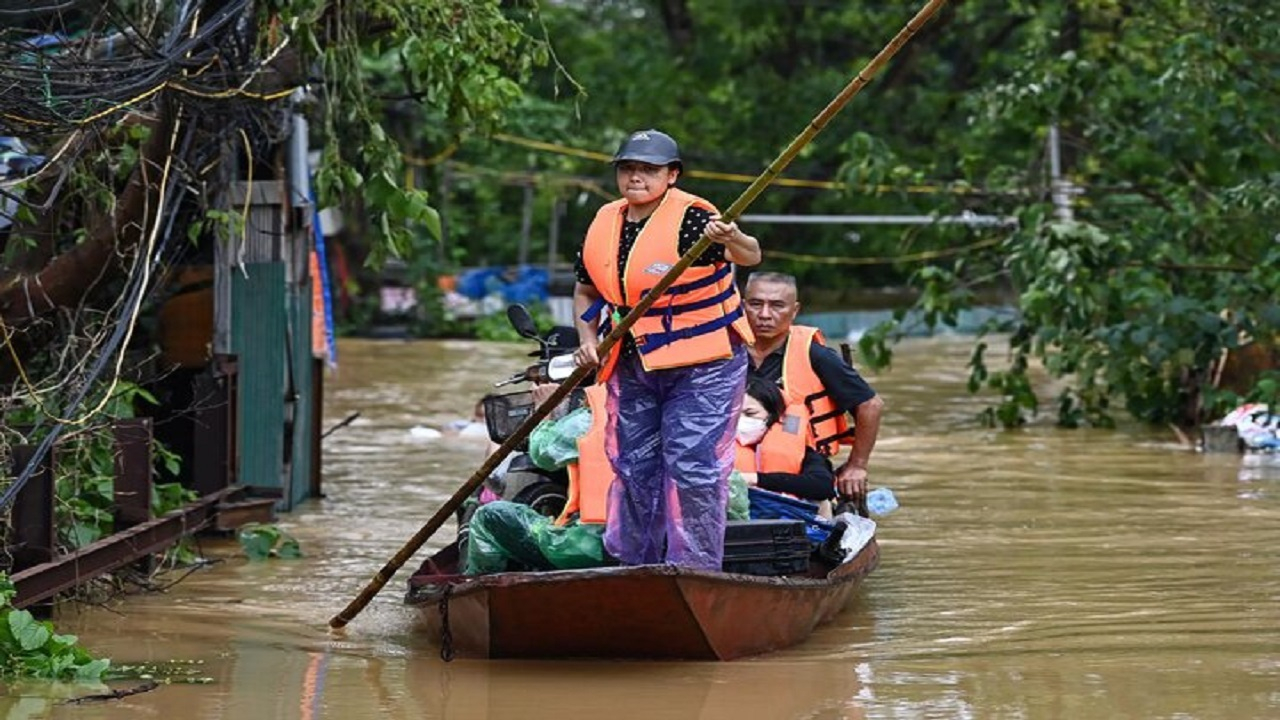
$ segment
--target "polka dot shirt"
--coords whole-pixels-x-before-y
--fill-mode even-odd
[[[713,214],[701,207],[691,206],[685,212],[679,236],[678,251],[681,256],[689,251],[701,237]],[[621,276],[636,240],[649,218],[634,222],[624,219],[619,248],[619,275]],[[717,243],[712,243],[692,265],[705,266],[725,262],[725,246]],[[594,285],[586,269],[580,248],[576,262],[575,271],[578,282],[587,285]]]
[[[701,237],[706,226],[712,217],[712,213],[703,208],[691,206],[685,212],[679,234],[678,251],[682,256],[690,250]],[[634,222],[624,219],[619,248],[619,274],[621,278],[636,241],[648,218]],[[726,261],[724,244],[713,243],[693,262],[694,266],[707,266]],[[585,285],[595,286],[585,266],[580,248],[576,261],[575,272],[577,281]],[[635,353],[634,340],[630,333],[624,339],[621,352],[624,356]]]

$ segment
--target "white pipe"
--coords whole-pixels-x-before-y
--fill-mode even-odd
[[[965,213],[960,215],[946,216],[916,215],[790,215],[748,214],[741,216],[740,221],[748,223],[807,224],[898,225],[956,225],[1004,227],[1017,225],[1017,218],[1012,216],[996,216]]]

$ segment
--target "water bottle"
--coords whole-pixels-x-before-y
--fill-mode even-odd
[[[898,508],[898,503],[892,491],[886,487],[881,487],[873,490],[868,493],[866,499],[867,508],[870,513],[875,516],[881,516],[889,514]]]

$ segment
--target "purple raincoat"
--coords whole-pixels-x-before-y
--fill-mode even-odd
[[[606,446],[616,477],[609,491],[604,546],[609,553],[628,565],[667,563],[719,572],[722,564],[729,476],[735,460],[734,440],[744,392],[747,363],[746,345],[735,341],[732,358],[686,367],[646,371],[638,354],[621,357],[608,382],[609,421]]]

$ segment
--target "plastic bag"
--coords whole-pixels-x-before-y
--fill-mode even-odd
[[[729,477],[729,497],[727,509],[727,520],[750,520],[750,511],[749,488],[740,471],[734,470]]]
[[[877,526],[874,520],[849,513],[843,513],[834,520],[846,526],[844,531],[840,538],[840,547],[845,553],[844,562],[847,562],[855,557],[870,540],[874,538]]]
[[[564,526],[555,526],[552,519],[542,515],[529,506],[506,501],[498,501],[479,507],[471,518],[463,572],[469,575],[502,572],[513,569],[538,570],[569,569],[600,566],[605,562],[602,539],[603,525],[582,525],[574,523]]]
[[[899,505],[891,489],[884,487],[880,487],[868,493],[866,497],[866,503],[868,511],[872,514],[878,516],[886,515],[897,509]]]
[[[586,407],[579,407],[557,421],[540,423],[530,435],[528,455],[532,462],[539,468],[546,471],[558,471],[579,458],[578,441],[590,428],[592,421],[590,410]]]

